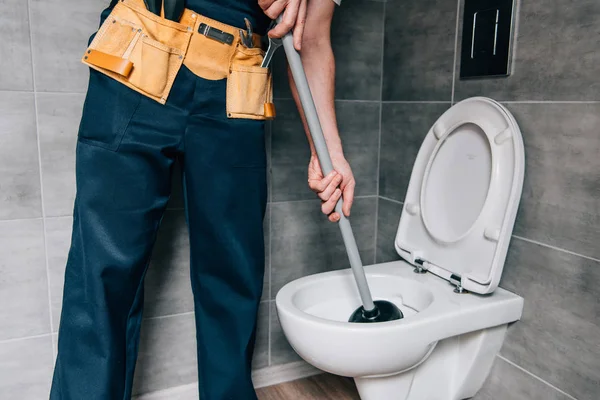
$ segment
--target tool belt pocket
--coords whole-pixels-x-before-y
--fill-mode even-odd
[[[179,42],[189,41],[190,34],[186,32],[181,32],[168,26],[163,26],[156,22],[156,15],[146,16],[119,3],[113,10],[100,28],[83,57],[82,62],[95,69],[117,80],[131,88],[163,104],[165,103],[176,76],[183,62],[185,54],[184,50],[170,46],[152,38],[162,34],[171,36],[179,34],[185,37]]]
[[[265,52],[259,48],[245,48],[239,43],[231,61],[227,80],[226,103],[226,110],[228,118],[238,118],[262,120],[271,119],[275,118],[275,109],[273,104],[272,75],[269,69],[260,66]]]

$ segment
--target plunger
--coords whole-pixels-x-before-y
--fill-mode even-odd
[[[342,210],[343,201],[341,197],[335,207],[335,211],[340,215],[339,225],[351,267],[359,292],[363,304],[349,317],[349,322],[364,323],[385,322],[403,318],[403,314],[396,305],[391,302],[383,300],[377,300],[373,301],[350,222],[344,215]],[[284,48],[304,113],[324,177],[332,171],[333,167],[316,109],[300,56],[294,47],[292,32],[288,32],[282,39]],[[277,23],[282,19],[279,15]]]

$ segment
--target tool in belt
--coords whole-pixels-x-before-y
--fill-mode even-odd
[[[164,18],[174,21],[179,21],[182,15],[185,8],[185,0],[164,0],[163,4],[163,0],[143,0],[148,10],[159,16],[161,15],[161,10],[164,4]]]

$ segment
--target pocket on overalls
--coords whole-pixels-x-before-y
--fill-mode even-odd
[[[182,64],[191,33],[187,29],[174,22],[164,20],[146,10],[131,4],[118,3],[102,25],[86,51],[82,60],[85,64],[122,83],[134,90],[162,104],[166,101],[177,74]],[[164,39],[165,43],[156,38]]]
[[[231,61],[227,80],[226,103],[226,110],[228,118],[240,118],[261,120],[272,119],[275,117],[275,110],[273,104],[272,77],[270,70],[260,66],[264,56],[264,51],[259,48],[246,48],[238,44]]]
[[[78,141],[115,151],[119,146],[124,135],[139,105],[142,95],[124,86],[115,80],[95,70],[91,70],[88,89],[83,108],[78,134]]]

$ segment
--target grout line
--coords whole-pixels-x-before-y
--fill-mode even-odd
[[[447,100],[443,101],[398,101],[394,100],[392,101],[382,101],[383,104],[447,104],[451,103],[451,102]]]
[[[269,301],[268,304],[269,310],[268,315],[269,313],[268,328],[268,349],[267,366],[271,366],[272,364],[272,350],[271,352],[272,344],[272,328],[271,330],[272,324],[272,301]]]
[[[497,100],[498,102],[506,104],[600,104],[600,100],[587,100],[581,101],[559,100]],[[447,104],[451,103],[451,101],[382,101],[383,104]]]
[[[383,106],[382,102],[383,98],[384,76],[384,69],[385,37],[386,4],[386,3],[384,1],[383,6],[383,19],[382,28],[381,51],[380,79],[379,108],[379,120],[377,157],[376,180],[376,192],[377,198],[375,211],[374,236],[374,248],[373,263],[375,264],[377,260],[378,223],[379,204],[380,178],[381,147],[382,127],[382,122]]]
[[[32,71],[32,81],[34,96],[34,111],[35,113],[34,120],[36,127],[36,136],[38,156],[38,163],[40,187],[40,194],[42,217],[43,241],[43,246],[47,284],[47,292],[49,319],[50,332],[54,333],[52,303],[50,276],[50,271],[48,257],[48,249],[46,223],[45,218],[46,214],[45,207],[43,181],[43,173],[41,151],[39,123],[38,112],[38,105],[37,86],[35,72],[35,64],[33,40],[33,36],[31,28],[32,23],[31,0],[27,0],[28,23],[29,27],[30,52]],[[52,340],[52,347],[53,357],[56,356],[57,350]]]
[[[168,319],[166,318],[179,317],[184,316],[193,315],[195,311],[190,311],[171,314],[164,315],[160,315],[149,317],[147,317],[143,318],[144,321],[153,320]],[[270,300],[261,300],[260,303],[261,304],[270,302]],[[52,332],[55,334],[58,332]]]
[[[576,398],[570,395],[564,391],[560,389],[536,375],[522,367],[504,357],[500,355],[497,355],[497,357],[516,368],[529,375],[535,379],[543,383],[572,400],[577,400]]]
[[[344,102],[349,103],[378,103],[381,101],[377,99],[372,100],[368,99],[335,99],[335,102],[339,102],[344,103]]]
[[[457,56],[458,46],[459,27],[460,13],[460,8],[461,0],[457,0],[456,24],[455,31],[454,57],[452,69],[453,73],[452,74],[452,82],[451,101],[451,105],[454,105],[455,95],[456,69]]]
[[[292,203],[313,202],[321,201],[321,200],[317,198],[318,199],[309,199],[291,200],[271,201],[270,204],[277,204]],[[355,196],[354,199],[362,199],[377,198],[378,196],[374,194],[372,195],[365,195]]]
[[[26,340],[50,337],[54,334],[52,333],[46,333],[44,334],[43,334],[28,336],[18,338],[14,338],[2,340],[0,340],[0,345],[12,343]]]
[[[565,249],[541,242],[516,235],[513,234],[512,237],[527,242],[551,249],[569,254],[596,262],[600,263],[600,259],[599,259],[581,254]]]
[[[400,201],[383,196],[379,196],[380,199],[382,199],[398,204],[402,205],[405,204],[401,201]]]
[[[271,261],[272,257],[272,238],[272,205],[271,207],[272,199],[273,187],[272,164],[272,154],[273,150],[272,146],[273,136],[272,122],[270,120],[268,123],[269,142],[268,144],[269,150],[268,163],[269,167],[267,172],[269,173],[268,178],[269,182],[268,189],[269,195],[267,196],[268,200],[269,223],[268,230],[269,228],[268,244],[269,248],[268,249],[269,260],[268,267],[268,272],[269,276],[268,281],[268,299],[270,300],[272,297],[271,287],[272,283],[272,271],[271,267],[272,265]]]
[[[269,262],[268,266],[269,270],[268,289],[269,294],[268,299],[268,329],[267,352],[267,366],[271,366],[271,348],[272,340],[271,329],[272,307],[271,301],[272,297],[272,239],[273,235],[272,226],[272,197],[273,189],[272,160],[273,146],[272,148],[273,135],[272,122],[269,120],[269,195],[269,238],[268,236],[269,244]]]
[[[177,313],[173,314],[157,316],[149,317],[143,319],[147,321],[150,320],[158,320],[170,318],[183,316],[192,315],[194,314],[194,311],[189,311],[187,312]]]
[[[573,100],[496,100],[501,103],[513,104],[600,104],[600,100],[583,100],[579,101]],[[25,93],[43,95],[85,95],[85,92],[74,92],[70,91],[66,92],[50,91],[15,90],[3,89],[0,93]],[[454,103],[454,98],[452,97],[451,101],[400,101],[396,100],[380,101],[385,104],[419,104]],[[336,102],[369,103],[379,103],[379,100],[353,99],[335,99]],[[274,100],[293,100],[293,98],[274,98]]]
[[[40,217],[24,218],[6,219],[4,219],[0,220],[0,224],[4,223],[5,222],[14,222],[27,221],[42,220],[43,218],[41,215]]]
[[[72,214],[70,215],[63,215],[47,216],[43,217],[45,218],[45,220],[57,219],[68,218],[72,218],[73,215]]]
[[[36,93],[40,94],[59,95],[84,95],[87,93],[83,92],[76,92],[68,91],[64,92],[54,91],[37,91],[36,89],[30,90],[0,89],[0,93],[28,93],[32,94]],[[32,65],[32,69],[33,71],[33,67]]]
[[[375,99],[371,99],[373,100],[367,99],[336,99],[338,98],[334,99],[335,102],[348,103],[379,103],[380,101],[381,100]],[[277,101],[292,101],[295,100],[291,97],[279,97],[272,100]]]
[[[507,100],[505,101],[501,100],[497,100],[501,103],[512,104],[600,104],[600,101],[591,100],[589,101],[580,101],[558,100],[519,100],[515,101]]]

